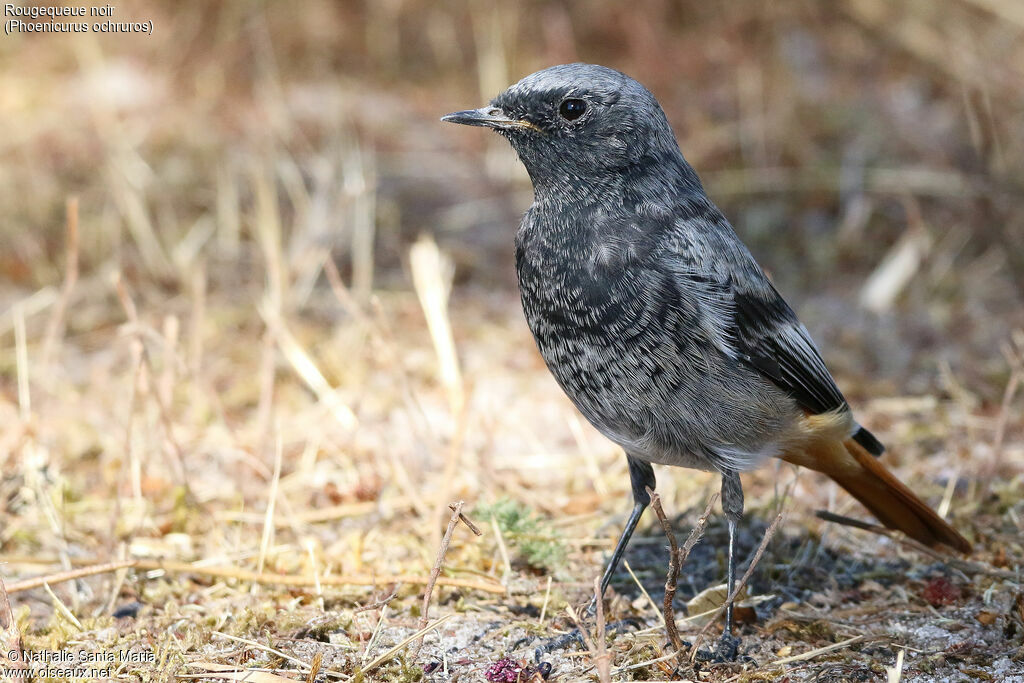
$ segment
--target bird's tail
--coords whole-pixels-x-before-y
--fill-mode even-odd
[[[970,553],[972,549],[968,541],[901,482],[861,445],[852,439],[816,439],[802,450],[783,455],[784,460],[822,472],[831,478],[857,499],[886,527],[901,531],[910,537],[930,547],[947,546],[962,553]]]

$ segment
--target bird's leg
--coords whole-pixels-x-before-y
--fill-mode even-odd
[[[623,531],[609,560],[602,578],[600,589],[602,598],[624,554],[629,541],[644,511],[650,503],[650,497],[645,490],[649,487],[652,491],[656,485],[654,471],[650,464],[631,456],[627,456],[634,502],[634,506]],[[597,602],[591,602],[591,611],[595,606]]]
[[[731,660],[735,659],[738,642],[732,635],[733,628],[735,569],[735,540],[737,525],[742,517],[744,505],[744,499],[740,477],[737,472],[727,470],[722,473],[721,497],[723,510],[727,519],[729,538],[727,560],[727,598],[724,629],[718,652],[720,657]]]

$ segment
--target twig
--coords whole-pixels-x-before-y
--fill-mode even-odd
[[[4,657],[6,669],[23,670],[26,666],[20,655],[22,650],[19,629],[8,598],[8,593],[4,586],[3,578],[0,578],[0,640],[2,640],[2,650],[0,650],[0,657]],[[9,652],[18,655],[13,658],[5,657]]]
[[[647,486],[647,492],[650,498],[650,505],[654,510],[661,524],[669,543],[669,563],[665,586],[665,592],[662,609],[664,622],[668,636],[676,652],[682,652],[683,646],[676,624],[673,604],[679,572],[679,558],[678,547],[674,533],[661,504],[660,496]]]
[[[610,671],[607,666],[607,652],[603,656],[595,645],[588,632],[582,623],[577,612],[571,605],[567,605],[565,609],[570,618],[576,626],[579,633],[598,670],[599,680],[603,683],[610,681]],[[599,589],[599,583],[600,579],[598,577],[597,584],[596,602],[599,606],[602,601]],[[598,607],[600,616],[599,619],[603,619],[603,606]],[[603,632],[598,635],[603,637]],[[602,668],[602,661],[604,665]]]
[[[396,597],[401,586],[399,583],[390,594],[386,597],[373,603],[357,608],[353,612],[354,614],[375,609],[383,608]]]
[[[673,603],[680,569],[695,545],[701,538],[718,496],[717,492],[711,496],[705,509],[692,530],[682,549],[678,549],[673,531],[661,504],[660,496],[648,487],[647,492],[651,499],[651,505],[654,509],[668,538],[670,546],[670,554],[669,567],[665,588],[665,595],[663,605],[663,618],[668,635],[677,653],[683,651],[683,644],[678,632]]]
[[[749,566],[734,591],[730,586],[730,596],[715,612],[714,616],[708,621],[698,634],[691,650],[691,660],[696,657],[699,643],[711,625],[715,623],[730,603],[736,596],[741,594],[775,533],[783,517],[783,511],[780,511],[770,524]]]
[[[132,568],[142,571],[164,571],[168,573],[228,578],[270,585],[310,587],[315,585],[317,577],[268,573],[259,573],[234,567],[218,566],[199,566],[184,562],[138,559],[111,563],[27,579],[10,584],[7,588],[8,594],[39,588],[46,582],[52,585],[87,576],[114,571],[123,568]],[[355,574],[351,575],[319,576],[320,586],[340,586],[359,585],[372,586],[397,583],[426,584],[431,580],[427,577],[412,575],[388,575]],[[506,594],[506,588],[497,582],[443,577],[439,577],[433,582],[438,585],[464,588],[496,594]]]
[[[456,525],[461,519],[478,537],[482,534],[478,527],[466,518],[462,511],[465,501],[459,501],[448,506],[452,511],[452,515],[449,521],[438,552],[437,557],[423,596],[422,607],[422,614],[419,623],[421,629],[425,626],[428,620],[428,613],[430,601],[435,584],[438,578]],[[422,645],[421,641],[417,646],[417,651]]]
[[[477,525],[459,510],[457,511],[458,519],[464,523],[477,537],[481,536],[482,532]],[[456,504],[449,504],[448,508],[454,511],[452,512],[456,512]],[[463,504],[460,502],[459,507]]]
[[[85,567],[73,570],[63,571],[48,575],[27,579],[10,584],[7,588],[7,593],[16,593],[41,587],[46,584],[54,585],[86,577],[115,571],[126,568],[137,567],[137,560],[125,560]]]
[[[998,578],[1016,580],[1020,578],[1019,572],[988,566],[979,562],[964,560],[941,552],[927,546],[913,539],[879,525],[873,524],[827,511],[821,510],[815,512],[816,516],[825,521],[831,522],[860,529],[886,537],[905,547],[915,550],[962,572],[972,574],[979,574]]]

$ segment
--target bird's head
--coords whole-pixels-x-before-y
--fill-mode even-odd
[[[494,98],[489,105],[477,109],[450,113],[442,121],[492,128],[508,139],[526,167],[537,191],[581,181],[599,184],[644,161],[679,154],[677,143],[663,111],[655,98],[644,86],[621,72],[597,65],[577,63],[551,67],[529,75]]]

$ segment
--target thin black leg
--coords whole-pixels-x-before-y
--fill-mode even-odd
[[[722,471],[722,507],[727,519],[729,536],[727,560],[727,579],[728,593],[725,618],[725,625],[719,647],[719,657],[730,660],[735,659],[739,641],[732,636],[733,631],[735,576],[735,540],[737,525],[742,517],[744,505],[744,499],[741,481],[738,473],[731,471]]]
[[[604,572],[601,583],[601,593],[602,597],[609,584],[626,549],[629,541],[644,511],[650,503],[650,497],[645,490],[649,487],[653,491],[656,485],[656,481],[653,469],[649,463],[635,458],[627,455],[632,491],[635,504]]]
[[[606,566],[601,583],[601,593],[602,597],[608,586],[626,549],[631,536],[648,504],[643,502],[638,501],[634,505],[633,509],[628,519],[625,527],[618,541],[611,557]]]
[[[732,636],[733,626],[733,605],[734,597],[733,592],[735,584],[735,541],[736,523],[732,518],[727,519],[729,539],[728,544],[727,571],[727,578],[728,594],[725,617],[725,622],[724,635]]]

